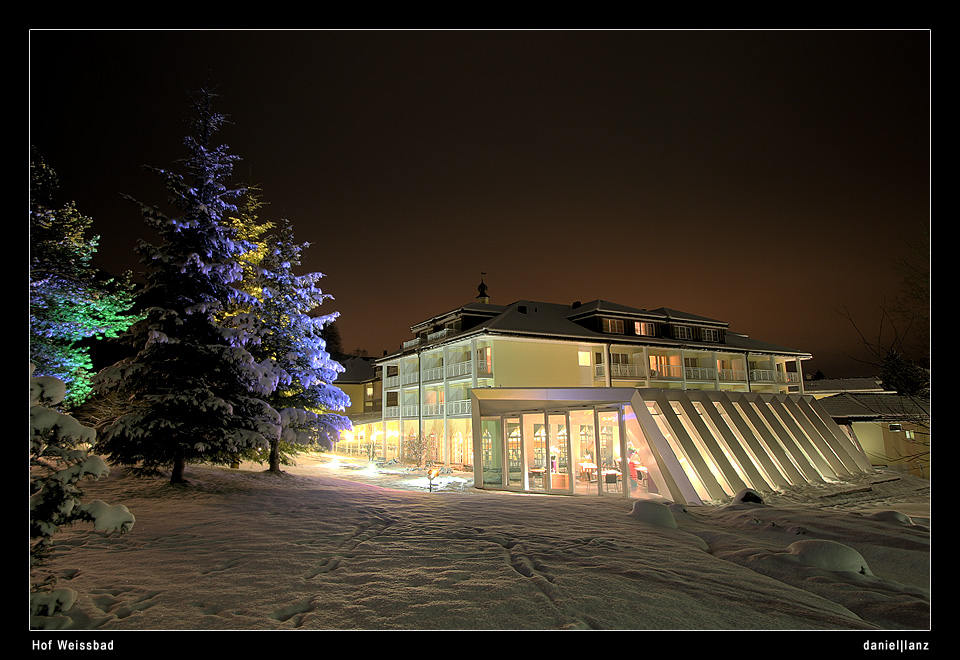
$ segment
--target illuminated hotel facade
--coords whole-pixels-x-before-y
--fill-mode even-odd
[[[844,442],[840,429],[808,431],[825,423],[818,414],[808,415],[810,397],[803,397],[802,363],[811,354],[751,339],[728,329],[728,323],[667,309],[637,309],[601,300],[570,304],[518,301],[508,305],[491,305],[482,282],[477,300],[412,326],[413,337],[398,352],[375,360],[375,379],[365,387],[381,395],[376,409],[353,415],[354,431],[343,435],[336,451],[377,460],[409,460],[416,451],[433,463],[474,471],[476,487],[564,494],[590,493],[632,496],[656,492],[680,501],[711,500],[735,494],[740,486],[763,490],[799,480],[808,481],[843,473],[849,469],[811,449],[816,444]],[[777,405],[778,415],[787,409],[791,427],[807,427],[803,442],[779,438],[786,421],[774,422],[763,417],[772,401],[792,402],[803,401],[803,407]],[[683,471],[706,471],[692,478]]]

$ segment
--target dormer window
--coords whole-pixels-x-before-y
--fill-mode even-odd
[[[634,331],[637,336],[655,336],[656,332],[656,325],[653,323],[636,321]]]
[[[602,330],[604,333],[617,334],[624,334],[624,324],[623,320],[616,319],[602,318]]]
[[[712,328],[704,328],[701,330],[702,336],[702,340],[709,342],[720,342],[720,330]]]
[[[693,339],[693,328],[690,326],[677,325],[679,326],[674,326],[674,336],[676,339],[691,340]]]

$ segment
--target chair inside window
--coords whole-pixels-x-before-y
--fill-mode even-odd
[[[620,475],[616,473],[608,473],[604,475],[604,480],[606,484],[615,484],[618,490],[620,489]]]

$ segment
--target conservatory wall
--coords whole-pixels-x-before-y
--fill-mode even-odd
[[[657,497],[694,504],[721,501],[748,487],[766,493],[792,485],[823,483],[873,471],[861,448],[831,420],[811,395],[659,389],[607,388],[493,388],[473,390],[474,473],[477,488],[574,495],[579,494],[642,498]]]

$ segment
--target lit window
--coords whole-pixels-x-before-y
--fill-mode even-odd
[[[637,321],[635,324],[635,334],[643,336],[655,336],[655,323],[641,322]]]
[[[590,355],[589,351],[580,350],[578,353],[578,360],[579,366],[590,366]]]
[[[622,320],[603,318],[602,322],[603,333],[624,334],[624,324]]]

